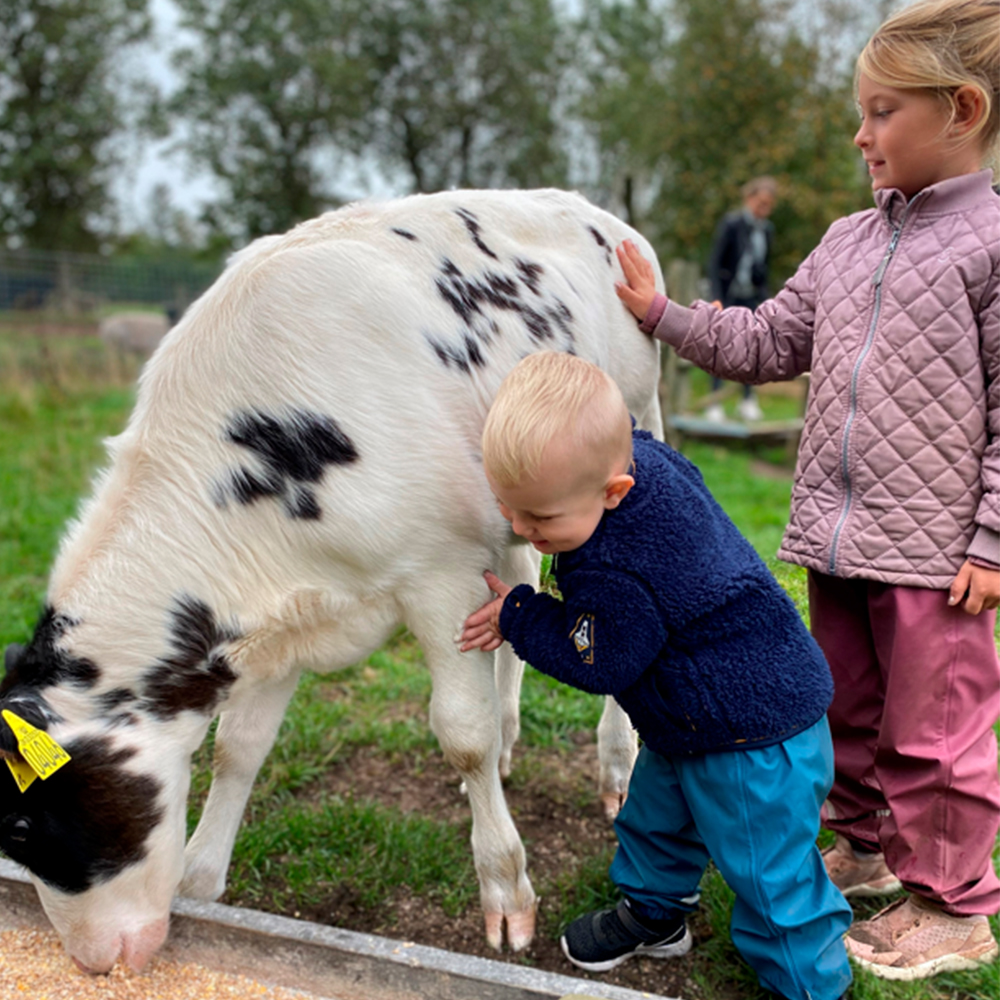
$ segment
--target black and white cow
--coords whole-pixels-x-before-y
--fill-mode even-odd
[[[660,433],[657,349],[615,297],[615,243],[630,237],[654,261],[647,241],[616,218],[569,193],[462,191],[347,207],[248,246],[166,337],[141,376],[136,406],[125,431],[109,443],[110,465],[62,543],[51,574],[46,607],[29,646],[9,649],[0,706],[46,732],[72,756],[64,767],[20,792],[12,776],[0,777],[0,848],[30,870],[44,906],[70,955],[86,970],[106,971],[119,959],[140,969],[165,938],[173,894],[218,898],[247,796],[303,669],[330,671],[369,655],[403,621],[420,640],[434,681],[429,720],[445,755],[465,779],[473,820],[472,842],[489,942],[521,949],[534,935],[535,897],[500,784],[518,731],[517,700],[523,666],[508,652],[459,654],[455,639],[467,614],[488,597],[481,572],[491,567],[509,582],[537,579],[537,565],[500,516],[481,470],[478,438],[499,381],[523,355],[541,349],[569,350],[600,364],[616,378],[640,425]],[[626,716],[610,701],[601,723],[602,791],[613,812],[625,793],[636,747]],[[219,713],[212,787],[199,826],[184,850],[190,757]],[[0,722],[0,754],[19,760],[14,733]]]

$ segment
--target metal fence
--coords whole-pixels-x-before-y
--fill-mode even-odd
[[[19,250],[15,251],[0,249],[0,310],[23,310],[46,309],[69,315],[92,311],[110,303],[137,303],[158,305],[169,313],[180,313],[215,280],[221,270],[221,265],[187,260],[117,257],[54,251]]]

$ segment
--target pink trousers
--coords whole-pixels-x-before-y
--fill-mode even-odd
[[[991,858],[1000,825],[1000,782],[994,726],[1000,716],[1000,669],[994,637],[996,611],[971,615],[947,605],[947,592],[836,578],[809,571],[811,630],[830,663],[836,689],[829,714],[835,757],[835,781],[822,814],[824,826],[846,836],[860,848],[884,852],[887,864],[908,890],[936,902],[955,915],[1000,913],[1000,883]]]

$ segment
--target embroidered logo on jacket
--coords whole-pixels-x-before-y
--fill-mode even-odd
[[[581,615],[576,622],[572,636],[576,649],[585,663],[592,664],[594,657],[594,637],[593,632],[594,622],[593,615]]]

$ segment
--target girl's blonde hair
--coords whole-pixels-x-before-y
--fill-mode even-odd
[[[863,73],[874,82],[900,89],[922,89],[934,91],[948,104],[953,118],[957,111],[954,96],[958,88],[968,85],[978,89],[984,103],[985,113],[965,141],[978,140],[984,153],[995,157],[1000,125],[1000,0],[919,0],[888,18],[873,35],[858,58],[856,76]]]
[[[546,447],[557,436],[566,436],[581,452],[581,465],[603,476],[615,460],[622,458],[627,466],[631,456],[631,421],[626,404],[615,382],[597,366],[576,356],[558,352],[540,352],[524,357],[504,379],[488,415],[482,437],[483,465],[495,482],[502,487],[515,487],[538,474]]]

